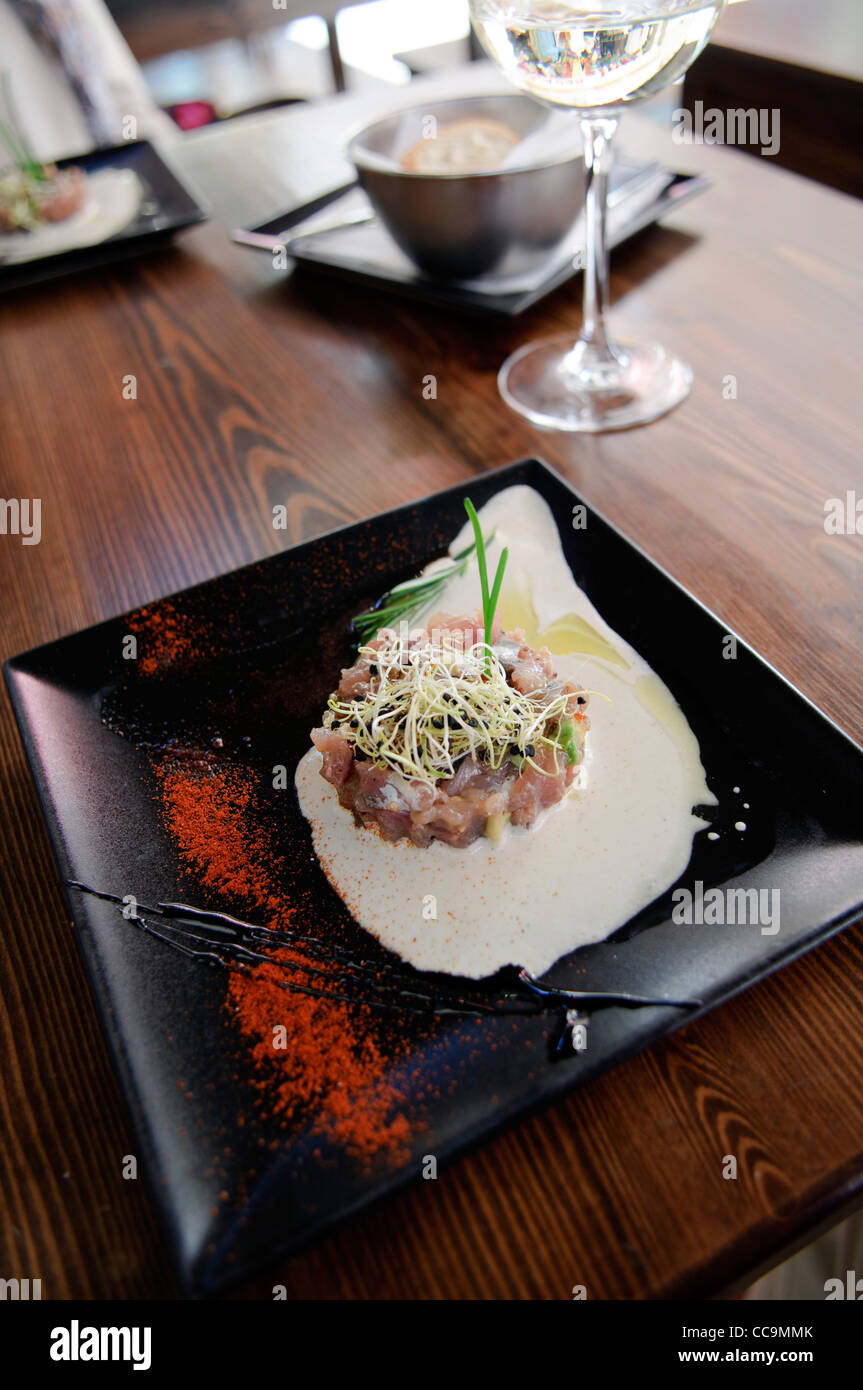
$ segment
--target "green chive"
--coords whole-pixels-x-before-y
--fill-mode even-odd
[[[489,593],[486,553],[478,515],[474,506],[470,499],[464,498],[464,505],[474,531],[481,590],[484,625],[484,638],[486,650],[485,663],[486,674],[491,675],[490,653],[492,642],[493,621],[508,555],[508,549],[503,549],[492,589]]]

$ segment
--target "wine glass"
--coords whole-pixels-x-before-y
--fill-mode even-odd
[[[583,139],[586,186],[586,247],[583,290],[583,325],[577,340],[561,335],[524,346],[506,360],[497,377],[503,400],[538,426],[552,429],[595,432],[623,428],[651,421],[677,405],[690,392],[692,370],[662,346],[608,340],[605,317],[608,276],[606,229],[607,184],[614,136],[622,110],[677,81],[704,47],[726,0],[481,0],[470,0],[472,22],[481,44],[510,81],[543,104],[566,108],[578,115]]]

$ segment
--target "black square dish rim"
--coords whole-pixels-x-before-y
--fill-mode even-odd
[[[699,598],[595,505],[582,496],[567,478],[538,455],[526,455],[502,465],[473,474],[461,482],[423,494],[419,497],[324,530],[311,537],[285,546],[282,550],[184,587],[141,600],[140,604],[4,659],[2,666],[5,679],[7,671],[13,674],[29,662],[84,634],[104,629],[146,607],[204,591],[232,576],[254,571],[278,561],[288,553],[297,560],[323,542],[353,529],[403,514],[434,501],[467,492],[473,484],[500,480],[503,485],[509,476],[538,470],[563,486],[614,534],[680,593],[696,605],[706,617],[713,621],[753,658],[784,685],[787,692],[806,704],[811,712],[848,743],[854,752],[863,756],[863,748],[831,717]]]
[[[543,280],[532,289],[515,291],[473,290],[443,280],[437,281],[417,270],[411,275],[397,270],[388,274],[384,266],[365,269],[301,244],[305,239],[312,241],[319,233],[311,228],[308,233],[297,232],[297,244],[292,248],[288,242],[288,255],[310,275],[334,278],[356,286],[374,287],[393,295],[493,318],[515,318],[532,308],[571,279],[578,271],[573,262],[550,270]],[[711,186],[711,180],[702,174],[665,169],[667,180],[664,190],[609,244],[613,251],[680,208]],[[272,251],[274,247],[287,244],[280,237],[315,213],[334,203],[358,186],[355,179],[299,207],[268,217],[265,221],[232,231],[232,240],[254,249]]]
[[[67,906],[76,925],[80,949],[98,1017],[131,1114],[135,1134],[145,1158],[144,1169],[186,1295],[212,1295],[265,1269],[415,1181],[415,1174],[409,1168],[390,1174],[352,1201],[297,1228],[268,1247],[266,1258],[254,1253],[229,1269],[187,1260],[180,1248],[175,1212],[157,1179],[158,1165],[148,1112],[131,1081],[125,1060],[129,1046],[109,1006],[99,974],[98,954],[88,934],[86,906],[67,884],[68,865],[63,833],[38,762],[35,746],[17,686],[17,677],[33,674],[32,665],[82,635],[110,627],[127,614],[119,614],[8,658],[3,664],[4,675],[63,886]],[[471,476],[460,482],[357,521],[349,521],[235,570],[232,574],[250,573],[280,561],[287,553],[299,561],[323,541],[374,522],[397,517],[430,502],[459,497],[480,484],[489,496],[514,483],[530,484],[539,477],[549,478],[577,501],[583,500],[566,478],[537,457],[528,457]],[[673,1009],[653,1031],[648,1047],[663,1039],[799,957],[814,946],[860,918],[860,905],[825,921],[745,975],[719,989],[682,1019]],[[729,635],[797,700],[847,746],[848,752],[860,756],[863,751],[840,727],[696,597],[590,503],[589,511],[666,581],[697,606],[703,616]],[[570,1074],[530,1101],[513,1102],[481,1124],[438,1147],[440,1156],[446,1163],[537,1110],[551,1104],[582,1083]],[[229,577],[224,573],[137,606],[129,612],[179,596],[204,591]],[[619,1049],[604,1071],[646,1048],[638,1036]]]

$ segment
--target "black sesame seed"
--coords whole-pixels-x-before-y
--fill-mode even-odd
[[[586,698],[582,696],[577,696],[577,704],[582,705],[586,703]]]
[[[536,751],[534,745],[528,744],[525,748],[524,752],[526,757],[530,758],[534,757]]]
[[[469,718],[467,721],[468,726],[474,728],[479,727],[479,720],[476,718]]]
[[[369,669],[369,675],[374,676],[378,674],[378,666],[375,664],[370,664]]]
[[[350,728],[359,728],[359,723],[358,719],[354,718],[350,720]]]
[[[520,752],[519,746],[515,743],[511,743],[509,749],[509,751],[512,756],[518,756]]]
[[[437,729],[442,729],[444,726],[444,719],[441,717],[436,717],[431,720],[433,726]]]

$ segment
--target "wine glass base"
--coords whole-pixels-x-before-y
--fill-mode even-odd
[[[498,384],[504,402],[539,428],[575,432],[599,432],[624,429],[654,420],[679,404],[690,392],[693,372],[687,365],[660,346],[618,342],[601,351],[579,339],[575,344],[571,335],[560,335],[524,346],[508,358],[499,371]]]

